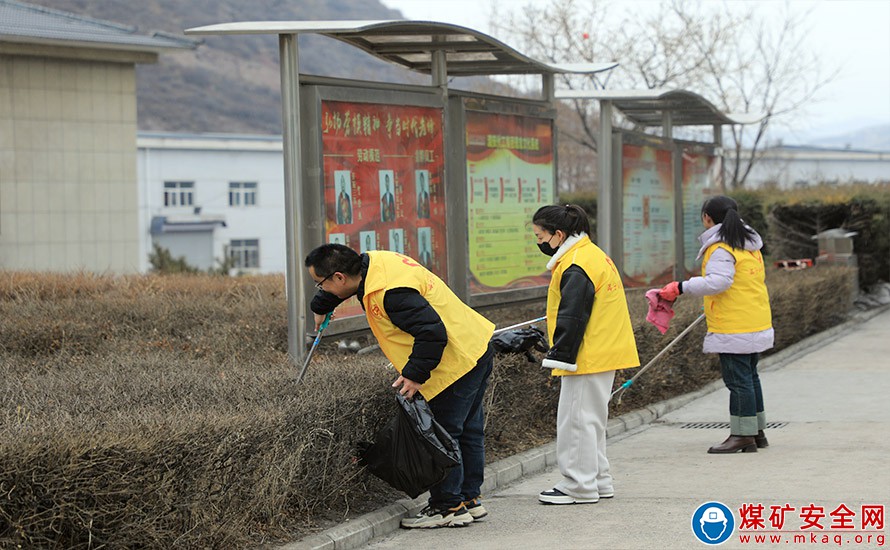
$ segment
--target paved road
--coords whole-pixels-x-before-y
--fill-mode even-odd
[[[615,478],[616,497],[596,504],[565,506],[542,505],[536,501],[537,492],[552,487],[559,475],[555,468],[527,477],[487,495],[488,520],[461,529],[400,530],[371,541],[365,548],[472,549],[652,549],[708,547],[696,539],[691,528],[693,512],[703,503],[714,500],[725,504],[739,522],[742,505],[763,505],[765,526],[771,530],[770,507],[788,505],[794,510],[787,513],[780,542],[744,543],[737,529],[722,548],[872,548],[886,546],[886,532],[869,524],[863,533],[835,528],[842,518],[830,516],[843,505],[852,512],[853,529],[860,532],[864,506],[890,507],[890,311],[882,312],[832,342],[779,368],[762,374],[768,420],[783,424],[767,431],[771,446],[753,454],[709,455],[706,448],[725,439],[729,429],[689,429],[684,425],[702,422],[727,422],[728,393],[724,388],[706,395],[646,425],[609,440],[609,453]],[[809,505],[814,513],[823,512],[822,528],[802,529]]]

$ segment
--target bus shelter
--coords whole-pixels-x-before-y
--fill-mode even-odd
[[[339,242],[360,251],[388,249],[410,256],[444,279],[456,294],[475,308],[544,296],[549,278],[524,227],[535,209],[554,200],[556,189],[555,99],[554,76],[560,73],[591,74],[611,70],[618,63],[553,64],[534,60],[487,35],[465,27],[438,22],[398,21],[355,21],[235,22],[185,30],[191,35],[274,34],[279,35],[283,128],[287,259],[288,347],[292,360],[299,363],[304,359],[309,300],[316,290],[300,265],[307,252],[322,242]],[[319,34],[350,44],[375,56],[430,76],[430,86],[361,81],[300,75],[298,35]],[[449,90],[449,78],[501,74],[541,75],[541,98],[527,99]],[[341,305],[328,333],[339,334],[367,328],[360,306],[354,298]]]
[[[685,90],[651,89],[647,90],[558,90],[556,98],[570,100],[595,100],[599,102],[600,120],[598,147],[598,243],[612,258],[621,272],[626,288],[653,288],[694,274],[699,246],[696,238],[701,232],[700,208],[706,197],[723,192],[723,152],[722,127],[728,124],[749,124],[759,122],[764,116],[752,114],[725,114],[700,95]],[[711,127],[713,139],[709,142],[674,140],[673,129],[678,126]],[[616,128],[613,119],[617,109],[628,122],[639,128],[661,127],[661,135]]]

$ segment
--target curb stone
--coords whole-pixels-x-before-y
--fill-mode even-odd
[[[277,546],[275,550],[350,550],[361,547],[375,538],[397,531],[402,517],[418,513],[426,504],[428,492],[414,499],[405,499],[345,522],[322,532],[282,546]],[[556,446],[554,441],[486,465],[482,493],[490,493],[528,475],[537,474],[556,465]],[[856,326],[890,309],[890,304],[869,310],[853,313],[848,321],[822,332],[815,334],[765,358],[760,362],[759,369],[764,372],[778,369],[803,356],[813,352],[837,339]],[[649,423],[701,397],[724,387],[722,380],[716,380],[695,391],[658,402],[609,420],[607,427],[607,438],[612,438]]]

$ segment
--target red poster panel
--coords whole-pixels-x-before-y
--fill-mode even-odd
[[[552,120],[545,118],[467,111],[467,148],[469,283],[471,294],[476,295],[512,289],[545,286],[549,284],[549,273],[546,269],[546,257],[540,254],[529,226],[533,214],[541,206],[551,204],[554,196]]]
[[[425,107],[331,101],[322,101],[322,139],[326,241],[344,244],[360,252],[371,250],[392,250],[411,256],[447,282],[446,215],[444,180],[442,109]],[[361,314],[361,308],[353,298],[338,309],[338,317]]]
[[[671,151],[652,147],[624,144],[622,151],[623,211],[623,261],[624,281],[625,287],[654,287],[672,281],[675,258],[674,238],[675,228],[674,193]]]

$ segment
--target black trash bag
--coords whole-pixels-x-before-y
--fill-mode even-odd
[[[451,469],[462,462],[457,444],[448,432],[435,421],[428,402],[418,394],[410,400],[397,393],[398,412],[375,436],[374,443],[359,444],[359,464],[367,467],[370,472],[395,488],[415,498],[445,479]]]
[[[549,348],[546,336],[541,330],[533,326],[525,329],[518,329],[504,332],[492,338],[491,343],[495,350],[500,353],[524,353],[530,363],[538,361],[531,353],[532,349],[542,352],[546,352]]]

